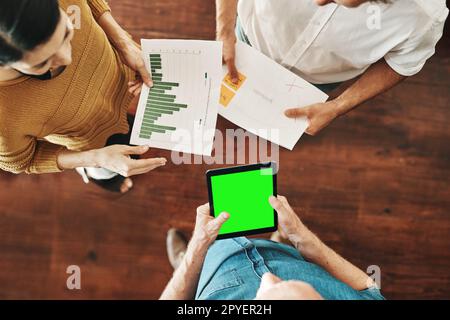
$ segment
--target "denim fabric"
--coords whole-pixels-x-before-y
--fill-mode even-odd
[[[237,39],[251,46],[252,46],[247,36],[244,31],[241,23],[239,17],[237,17],[236,23],[235,32]]]
[[[217,241],[208,251],[200,277],[196,295],[197,300],[245,300],[254,299],[259,288],[262,275],[269,271],[284,280],[299,280],[308,283],[326,299],[347,300],[384,299],[379,290],[374,288],[361,291],[355,290],[332,276],[319,266],[305,261],[299,252],[292,247],[267,240],[255,239],[250,240],[242,237]]]

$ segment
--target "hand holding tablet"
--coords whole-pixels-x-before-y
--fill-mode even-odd
[[[221,227],[217,239],[222,239],[276,231],[278,227],[277,214],[270,204],[269,201],[270,196],[277,196],[276,173],[276,163],[266,163],[213,170],[207,171],[207,180],[210,209],[210,214],[215,217],[224,212],[229,213],[230,217]]]

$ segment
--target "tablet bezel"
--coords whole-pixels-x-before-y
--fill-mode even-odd
[[[224,168],[208,170],[206,173],[209,203],[210,207],[210,215],[215,217],[214,212],[214,207],[212,191],[211,178],[214,176],[218,176],[235,173],[239,173],[258,170],[272,168],[273,194],[276,198],[277,194],[277,164],[274,162],[268,162],[266,163],[262,163],[247,165]],[[232,238],[242,236],[247,236],[277,231],[278,227],[278,217],[277,212],[273,209],[274,217],[274,226],[266,228],[255,229],[218,235],[217,240]]]

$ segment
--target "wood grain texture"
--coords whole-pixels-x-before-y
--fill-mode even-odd
[[[450,150],[449,146],[450,136],[450,43],[447,38],[439,44],[437,52],[421,73],[335,122],[317,137],[304,137],[293,152],[280,150],[279,192],[287,197],[307,225],[335,250],[363,269],[370,265],[380,265],[382,273],[382,289],[387,298],[399,299],[414,298],[437,299],[450,298]],[[0,298],[57,299],[154,299],[160,295],[172,272],[166,256],[165,239],[167,230],[174,225],[189,234],[194,226],[195,208],[207,201],[205,170],[222,165],[169,165],[148,175],[136,177],[134,191],[124,196],[111,195],[92,185],[84,185],[75,172],[38,176],[0,174]],[[212,39],[214,35],[214,4],[208,0],[111,0],[113,13],[124,27],[136,38],[189,38]],[[82,272],[82,291],[66,290],[66,267],[73,264],[80,265]],[[220,118],[217,127],[222,130],[237,127]],[[171,156],[168,151],[152,150],[148,156]]]

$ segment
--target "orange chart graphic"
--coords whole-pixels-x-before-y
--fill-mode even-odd
[[[240,73],[238,73],[238,82],[237,84],[233,83],[229,74],[227,74],[223,80],[222,87],[221,85],[220,103],[222,106],[227,107],[232,100],[236,93],[241,87],[244,83],[246,79],[246,76]]]
[[[234,96],[235,96],[235,92],[230,89],[224,85],[222,83],[221,90],[220,99],[220,103],[225,107],[227,107],[231,101]]]

